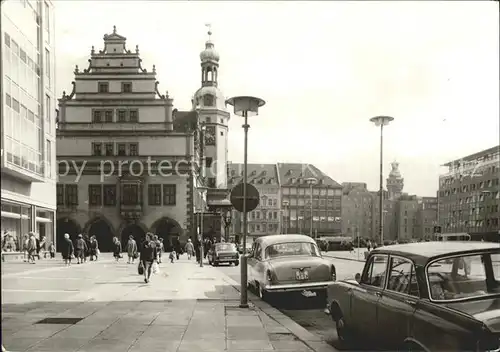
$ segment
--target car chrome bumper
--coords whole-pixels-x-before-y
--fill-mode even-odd
[[[325,281],[323,282],[311,282],[291,284],[273,285],[266,285],[265,290],[269,292],[291,292],[295,291],[314,290],[322,290],[327,288],[334,281]]]
[[[239,258],[217,258],[213,260],[216,262],[222,263],[231,262],[235,262],[239,261]]]

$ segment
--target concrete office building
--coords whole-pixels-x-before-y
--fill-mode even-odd
[[[53,241],[55,230],[56,192],[55,132],[56,116],[54,94],[55,90],[54,17],[54,7],[50,0],[44,1],[1,1],[1,34],[0,45],[2,59],[0,65],[0,106],[2,119],[1,138],[1,232],[10,234],[16,243],[14,249],[19,250],[22,236],[32,230],[41,236],[45,235],[49,241]]]

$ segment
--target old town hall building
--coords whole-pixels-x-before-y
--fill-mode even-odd
[[[227,128],[229,114],[225,109],[225,100],[217,86],[219,57],[211,41],[207,41],[205,50],[201,54],[202,87],[194,94],[191,111],[179,111],[173,108],[173,98],[159,92],[155,65],[151,70],[143,69],[138,47],[131,51],[126,48],[126,38],[118,34],[115,27],[113,32],[104,36],[104,49],[98,50],[92,49],[88,67],[82,70],[76,66],[72,92],[60,98],[57,137],[57,156],[60,177],[57,187],[57,237],[59,243],[65,232],[73,237],[80,233],[97,236],[102,251],[110,251],[113,237],[118,237],[124,246],[130,234],[140,241],[148,230],[164,238],[167,250],[175,237],[182,242],[196,234],[197,219],[201,206],[213,199],[223,199],[227,194]],[[207,219],[204,231],[220,231],[220,221],[215,216]],[[207,196],[202,196],[198,189],[203,184],[209,187]],[[205,178],[201,178],[203,165],[207,165]]]

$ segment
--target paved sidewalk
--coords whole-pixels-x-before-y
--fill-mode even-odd
[[[95,276],[91,284],[82,285],[80,290],[70,291],[56,300],[42,294],[35,301],[33,294],[24,299],[20,295],[2,294],[5,298],[2,303],[2,342],[8,351],[95,352],[154,351],[171,352],[273,351],[316,352],[336,351],[332,347],[322,342],[283,314],[253,296],[250,309],[240,309],[237,284],[221,271],[208,265],[201,268],[192,261],[181,260],[173,264],[165,263],[161,265],[161,273],[154,276],[149,284],[145,284],[137,273],[136,265],[129,265],[125,263],[95,262],[68,268],[52,268],[48,279],[54,286],[59,278],[67,285],[71,285],[70,278],[91,281],[90,277]],[[21,282],[2,276],[2,291],[12,290]],[[43,319],[53,319],[44,324],[39,321]]]

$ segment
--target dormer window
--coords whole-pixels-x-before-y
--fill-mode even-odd
[[[256,171],[254,169],[251,173],[251,176],[255,176],[256,175]]]
[[[210,94],[207,94],[203,96],[204,101],[204,106],[205,106],[209,107],[214,106],[214,96]]]
[[[288,170],[285,175],[288,176],[292,175],[292,170]]]
[[[109,83],[107,82],[99,82],[98,85],[98,93],[108,93],[109,91]]]
[[[291,184],[295,183],[295,178],[290,178],[290,183],[293,183]]]
[[[261,172],[262,177],[263,176],[266,176],[266,171],[265,170]]]

